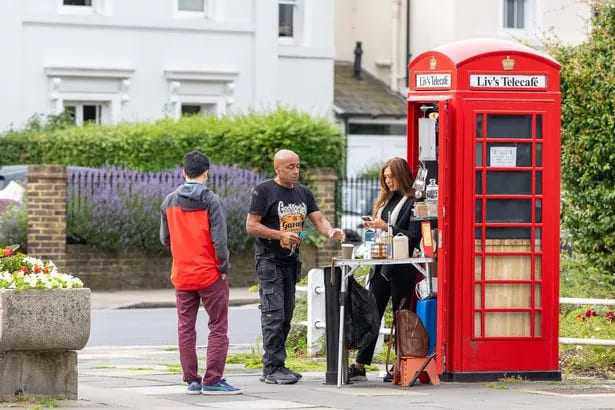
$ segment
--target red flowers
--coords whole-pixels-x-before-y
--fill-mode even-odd
[[[598,316],[597,312],[596,312],[591,308],[589,308],[584,314],[584,315],[586,318],[590,318],[593,317]]]
[[[2,250],[2,255],[5,257],[9,257],[13,255],[14,253],[13,249],[7,247]]]
[[[583,313],[577,315],[576,318],[578,320],[584,321],[593,317],[596,317],[601,316],[596,311],[591,308],[589,308]],[[605,319],[611,323],[615,322],[615,311],[609,311],[604,314]]]

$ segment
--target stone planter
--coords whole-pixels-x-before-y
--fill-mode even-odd
[[[0,381],[0,400],[12,400],[17,394],[32,395],[45,395],[64,398],[73,400],[77,399],[77,350],[82,349],[87,343],[90,333],[90,288],[74,289],[34,290],[20,291],[1,289],[0,294]]]

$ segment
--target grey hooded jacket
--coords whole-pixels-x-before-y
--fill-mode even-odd
[[[227,245],[228,241],[226,218],[219,197],[208,189],[206,185],[194,182],[186,182],[166,197],[161,206],[161,215],[160,238],[163,245],[170,247],[175,235],[182,235],[187,238],[198,238],[202,233],[198,226],[188,223],[172,223],[179,218],[190,219],[190,221],[209,221],[209,232],[215,253],[217,267],[220,273],[228,274],[230,270],[229,253]],[[197,256],[203,256],[198,247],[207,245],[204,243],[194,243],[194,249],[183,249],[179,251],[173,251],[174,262],[179,255],[175,254],[179,252],[184,259],[189,258],[192,252]],[[198,215],[196,219],[184,214],[193,212],[198,213],[190,216],[203,214],[202,220]],[[196,256],[193,260],[199,260]],[[204,238],[207,243],[208,238]]]

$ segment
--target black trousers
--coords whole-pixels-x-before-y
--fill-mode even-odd
[[[263,374],[268,374],[285,365],[286,354],[285,345],[290,330],[295,304],[295,287],[300,271],[300,263],[290,264],[282,264],[276,263],[270,259],[256,258],[256,270],[260,285],[259,289],[260,301],[262,335],[263,339]]]
[[[376,299],[380,319],[381,321],[390,298],[392,298],[392,304],[393,312],[399,309],[402,301],[404,301],[404,306],[412,311],[416,311],[416,301],[417,299],[415,289],[417,281],[418,271],[411,265],[401,265],[392,270],[382,269],[382,266],[378,266],[375,273],[370,281],[370,290],[374,295]],[[377,336],[373,341],[359,350],[355,362],[366,365],[371,364],[377,342]]]

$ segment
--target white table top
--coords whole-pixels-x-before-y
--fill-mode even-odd
[[[348,266],[352,267],[356,266],[377,265],[391,265],[404,264],[429,263],[434,262],[434,258],[417,257],[419,258],[388,259],[350,259],[334,258],[335,266]]]

